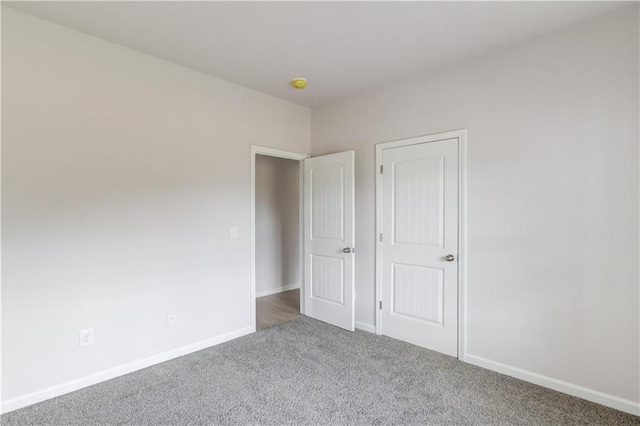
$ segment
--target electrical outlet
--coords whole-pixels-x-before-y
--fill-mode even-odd
[[[94,342],[94,329],[87,329],[85,330],[80,330],[79,335],[79,345],[82,346],[88,346],[93,344]]]
[[[230,229],[230,238],[235,239],[239,238],[238,237],[238,227],[236,226],[231,226]]]
[[[177,323],[177,312],[175,311],[169,311],[168,314],[167,319],[168,317],[168,325],[171,326],[176,325]]]

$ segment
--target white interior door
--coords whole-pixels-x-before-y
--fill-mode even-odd
[[[457,356],[458,300],[458,138],[385,149],[382,151],[381,200],[381,223],[382,227],[381,258],[381,325],[383,334],[450,355]]]
[[[334,154],[304,159],[304,240],[304,266],[305,274],[304,285],[305,315],[348,330],[354,330],[354,191],[354,151]]]

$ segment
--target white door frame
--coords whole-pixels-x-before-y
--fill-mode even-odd
[[[376,274],[375,283],[376,289],[375,312],[375,324],[376,334],[383,334],[380,306],[382,292],[381,287],[381,272],[382,262],[381,243],[379,237],[382,231],[382,198],[381,187],[382,183],[380,171],[382,164],[382,157],[384,149],[434,142],[446,139],[458,138],[459,183],[458,190],[458,301],[458,359],[464,360],[466,349],[466,286],[467,282],[466,269],[466,143],[466,129],[460,129],[451,131],[376,144],[376,167],[375,171],[376,179],[375,183],[376,189]]]
[[[250,248],[251,258],[250,262],[251,276],[250,300],[251,312],[251,328],[254,333],[256,330],[256,242],[255,232],[256,212],[255,193],[256,191],[255,178],[256,155],[261,155],[294,160],[300,162],[299,173],[300,178],[299,189],[299,256],[301,279],[304,282],[304,258],[303,254],[304,236],[303,208],[304,204],[304,168],[301,163],[305,159],[310,157],[310,155],[297,153],[260,146],[252,145],[251,150],[251,207],[250,230]],[[304,315],[304,283],[301,281],[300,297],[300,310]]]

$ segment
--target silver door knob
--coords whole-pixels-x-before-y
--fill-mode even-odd
[[[343,253],[351,253],[352,251],[352,249],[348,247],[342,249]]]
[[[455,256],[451,254],[449,254],[445,256],[445,260],[448,262],[453,262],[455,260]]]

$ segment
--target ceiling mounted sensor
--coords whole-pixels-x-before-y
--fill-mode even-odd
[[[304,78],[295,78],[291,80],[291,84],[295,89],[300,90],[304,89],[305,88],[307,84],[307,80]]]

